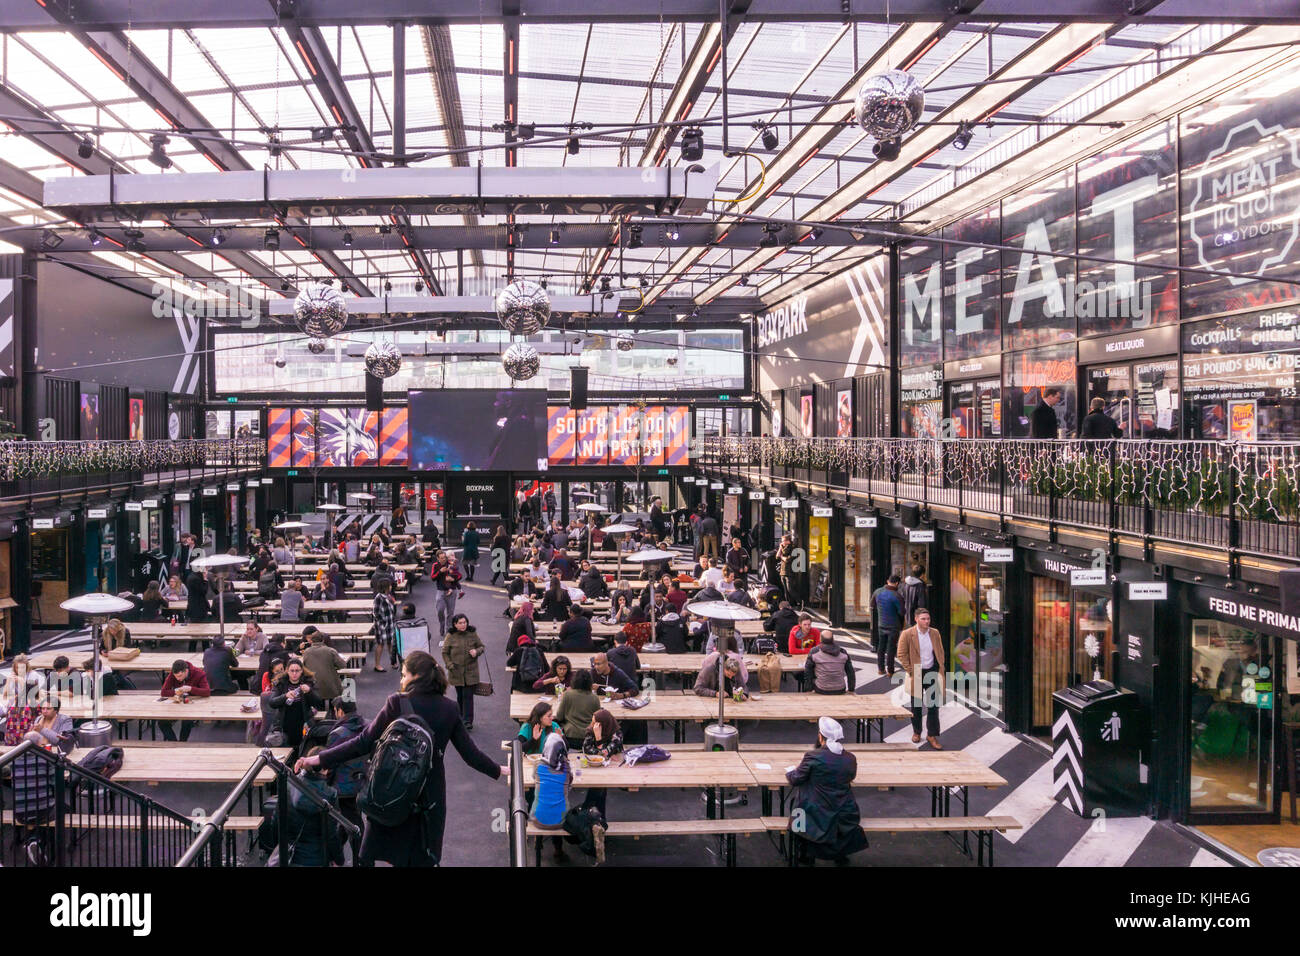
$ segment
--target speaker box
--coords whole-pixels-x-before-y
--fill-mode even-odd
[[[904,503],[900,505],[900,519],[903,526],[910,529],[917,528],[921,522],[921,510],[919,505],[914,503]]]
[[[1282,612],[1287,615],[1300,615],[1300,569],[1286,569],[1279,572],[1280,603]]]
[[[569,408],[575,410],[582,410],[587,408],[588,385],[588,368],[583,366],[572,366],[571,371],[571,387],[569,403]]]
[[[365,375],[365,410],[370,411],[382,411],[384,407],[383,388],[384,379],[367,373]]]

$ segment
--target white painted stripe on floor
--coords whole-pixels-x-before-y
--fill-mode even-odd
[[[1204,848],[1200,848],[1195,855],[1189,864],[1190,867],[1232,867],[1231,863],[1209,850]]]
[[[962,704],[946,704],[939,709],[940,731],[940,740],[942,744],[942,733],[953,728],[957,724],[971,716],[972,712]],[[911,742],[912,731],[910,722],[902,728],[887,737],[885,741],[893,743]],[[899,690],[906,697],[906,693],[900,684]],[[920,746],[924,746],[924,734],[921,742]]]
[[[1012,816],[1021,823],[1023,829],[1006,832],[1003,836],[1011,843],[1017,843],[1049,811],[1056,805],[1052,795],[1052,768],[1046,760],[1041,766],[1006,798],[986,813],[990,816]]]
[[[1058,866],[1089,867],[1117,867],[1124,866],[1155,824],[1154,820],[1147,817],[1131,817],[1127,818],[1098,818],[1084,835],[1059,862]]]
[[[1022,742],[1014,735],[1009,733],[999,727],[995,727],[987,733],[977,739],[963,749],[968,754],[983,764],[990,767]]]

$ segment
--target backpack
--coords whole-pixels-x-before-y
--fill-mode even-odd
[[[359,757],[342,764],[335,768],[330,782],[336,789],[340,798],[348,798],[357,796],[366,781],[367,761],[365,757]],[[329,731],[327,746],[334,746],[356,735],[345,723],[336,723]]]
[[[779,650],[776,640],[770,637],[759,637],[754,639],[753,644],[753,653],[760,655],[777,654]]]
[[[593,806],[588,807],[575,807],[568,810],[563,819],[563,829],[586,855],[595,856],[596,852],[593,831],[596,826],[605,827],[605,821],[599,810]]]
[[[422,796],[435,749],[432,731],[424,720],[414,713],[408,695],[399,695],[401,715],[388,725],[378,743],[367,767],[366,780],[357,797],[357,808],[368,818],[383,826],[395,827],[407,821],[411,815],[423,808]]]
[[[124,758],[124,750],[118,746],[101,745],[93,748],[78,761],[79,768],[99,775],[110,780],[122,767]]]
[[[519,683],[529,688],[546,673],[546,666],[544,657],[537,646],[531,644],[523,646],[516,672]]]
[[[257,593],[264,598],[275,598],[279,596],[279,592],[277,586],[274,572],[269,571],[265,571],[258,577]]]

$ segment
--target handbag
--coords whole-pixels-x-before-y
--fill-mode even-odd
[[[490,673],[490,666],[487,661],[486,654],[483,654],[483,663],[488,672],[488,681],[481,681],[474,686],[474,696],[487,697],[494,695],[494,689]]]
[[[140,655],[140,649],[137,647],[118,646],[108,651],[103,656],[110,661],[123,662],[132,660]]]

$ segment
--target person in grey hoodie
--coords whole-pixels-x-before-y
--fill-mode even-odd
[[[899,590],[904,615],[903,626],[907,627],[915,624],[914,617],[916,609],[928,606],[928,586],[924,580],[925,572],[921,564],[912,564],[911,572],[905,579]]]
[[[841,694],[854,692],[856,685],[856,675],[851,659],[846,650],[835,642],[833,633],[825,629],[821,634],[821,642],[809,652],[805,665],[805,680],[811,685],[813,692],[821,694]]]

